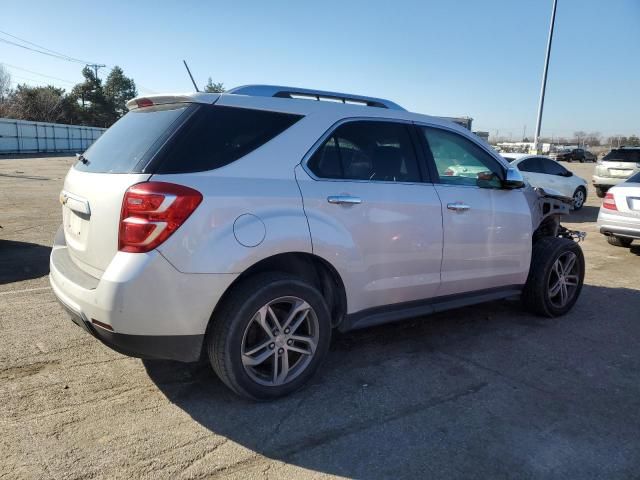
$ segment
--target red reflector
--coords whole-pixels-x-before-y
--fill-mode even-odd
[[[605,198],[604,198],[602,207],[606,209],[618,211],[615,199],[612,193],[606,193]]]
[[[136,103],[139,108],[148,107],[153,106],[154,104],[152,100],[148,98],[141,98],[136,100]]]
[[[91,319],[92,324],[93,324],[107,330],[112,331],[113,331],[113,328],[109,325],[105,323],[98,321],[94,319]]]
[[[170,237],[172,233],[180,227],[202,201],[202,195],[197,191],[185,186],[163,182],[147,182],[134,185],[127,190],[124,196],[121,213],[119,231],[119,250],[124,252],[139,253],[147,252],[154,249]]]

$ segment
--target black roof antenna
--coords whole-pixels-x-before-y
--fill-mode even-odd
[[[196,92],[200,92],[200,91],[195,81],[187,64],[185,60],[183,60],[184,65],[193,84],[196,91]]]

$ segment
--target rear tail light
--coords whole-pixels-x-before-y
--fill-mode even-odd
[[[605,198],[604,198],[602,207],[606,209],[613,210],[618,210],[616,204],[615,199],[612,193],[606,193]]]
[[[131,186],[125,193],[121,213],[119,229],[119,251],[138,253],[148,252],[161,244],[181,226],[201,202],[203,197],[201,193],[191,188],[185,186],[163,182],[147,182]]]
[[[446,176],[454,176],[454,172],[455,173],[452,169],[448,168],[442,173]]]

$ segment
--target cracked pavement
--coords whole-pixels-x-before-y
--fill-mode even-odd
[[[587,205],[564,224],[589,232],[584,248],[587,265],[585,287],[576,308],[567,316],[550,321],[523,312],[517,302],[495,302],[334,337],[329,357],[317,377],[300,393],[273,403],[251,403],[233,396],[204,363],[188,365],[165,361],[141,361],[112,352],[73,324],[53,297],[47,281],[49,245],[60,222],[58,196],[64,175],[74,159],[68,157],[0,159],[0,302],[0,463],[0,478],[257,478],[323,478],[332,476],[363,478],[639,478],[640,470],[640,247],[625,249],[610,246],[594,228],[599,202],[591,188]],[[566,164],[579,175],[590,180],[593,164]]]

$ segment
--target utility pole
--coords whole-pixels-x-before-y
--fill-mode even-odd
[[[98,77],[98,70],[101,68],[103,68],[107,66],[103,64],[87,64],[86,66],[90,68],[94,69],[96,80]]]
[[[546,54],[541,89],[535,134],[534,139],[534,149],[538,152],[538,143],[540,134],[544,101],[546,87],[548,68],[550,56],[555,21],[557,5],[557,0],[553,0],[552,12],[549,30]]]

